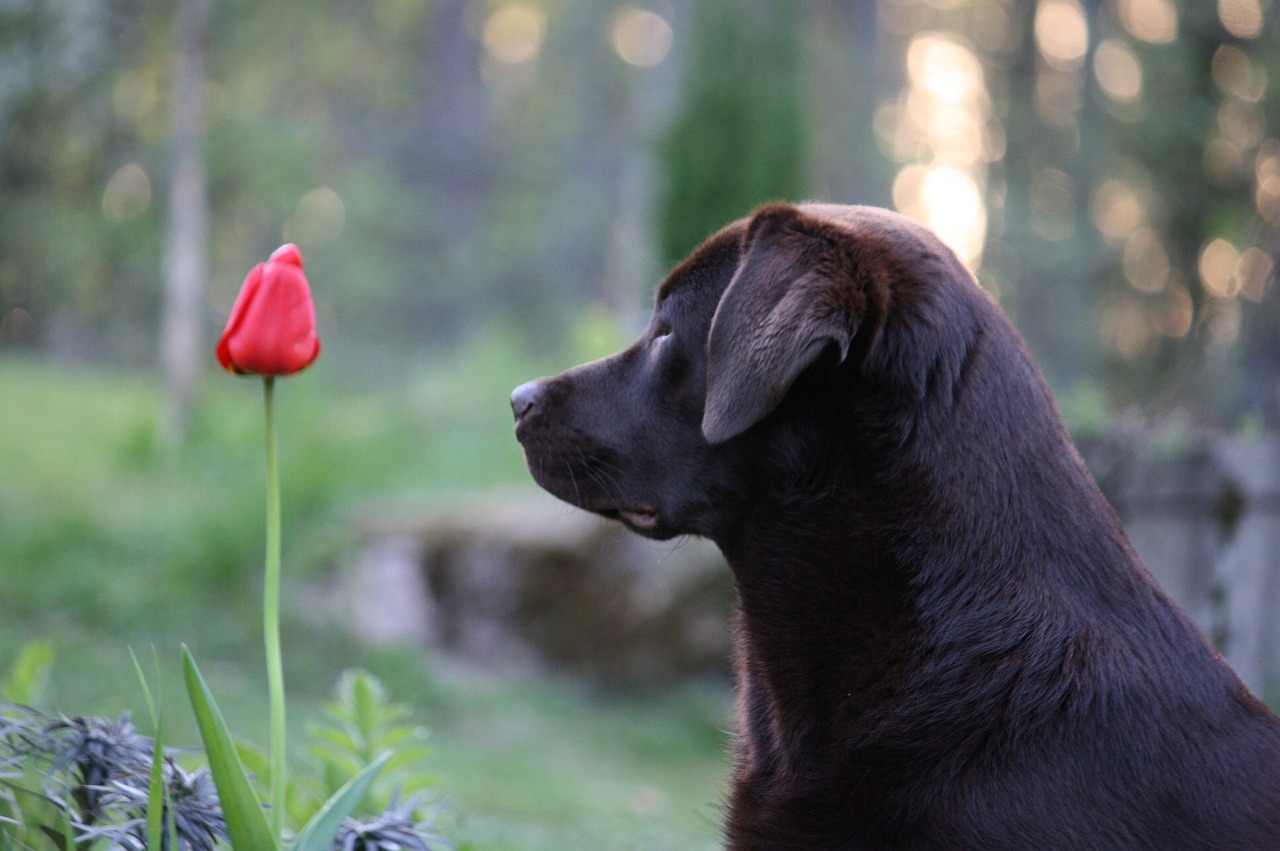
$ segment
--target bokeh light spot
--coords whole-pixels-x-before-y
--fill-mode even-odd
[[[1262,302],[1271,283],[1275,266],[1273,258],[1265,251],[1257,247],[1252,247],[1242,252],[1237,267],[1237,276],[1240,282],[1240,295],[1254,302]]]
[[[622,60],[633,66],[647,68],[660,64],[669,54],[673,41],[673,30],[667,20],[654,12],[636,8],[625,8],[615,16],[611,32],[611,41],[615,51]]]
[[[1095,76],[1103,92],[1114,101],[1122,103],[1131,103],[1140,98],[1142,93],[1142,70],[1138,58],[1128,46],[1116,39],[1108,39],[1100,43],[1095,52],[1093,63]]]
[[[488,54],[494,61],[508,65],[522,64],[535,58],[540,51],[546,32],[546,19],[544,13],[533,7],[522,5],[508,5],[500,8],[488,17],[483,27],[482,42]]]
[[[1122,259],[1122,265],[1127,280],[1136,290],[1146,293],[1156,293],[1165,289],[1169,276],[1169,264],[1166,250],[1158,236],[1150,228],[1142,228],[1132,233],[1125,243]]]
[[[1197,267],[1200,279],[1206,291],[1217,298],[1229,298],[1238,294],[1240,283],[1236,273],[1240,258],[1238,251],[1231,243],[1221,238],[1217,238],[1205,245],[1200,252]]]
[[[1175,338],[1184,338],[1191,329],[1194,312],[1193,301],[1185,286],[1178,284],[1168,286],[1156,316],[1157,327],[1161,333],[1168,337]]]
[[[1242,39],[1252,39],[1258,37],[1262,32],[1264,17],[1263,8],[1258,0],[1218,0],[1217,6],[1218,16],[1224,28],[1232,35]]]
[[[1122,25],[1134,38],[1153,44],[1166,44],[1175,40],[1178,32],[1178,12],[1173,0],[1121,0],[1118,4],[1118,16]]]
[[[1040,52],[1051,66],[1064,70],[1073,70],[1079,67],[1088,49],[1088,24],[1078,0],[1041,0],[1037,7],[1034,22],[1035,39]]]
[[[109,218],[116,221],[125,221],[142,215],[149,209],[152,197],[152,186],[149,177],[138,163],[130,163],[118,169],[109,180],[103,192],[102,203],[104,214]]]
[[[986,163],[995,147],[988,132],[991,108],[981,64],[967,43],[949,34],[927,32],[916,35],[908,46],[906,60],[908,82],[898,104],[880,108],[876,120],[877,134],[896,160],[908,164],[899,171],[893,186],[894,205],[899,211],[932,229],[973,270],[979,267],[986,235],[987,213],[984,192]]]
[[[294,214],[285,227],[284,236],[285,240],[305,244],[315,244],[328,242],[336,237],[341,231],[345,223],[345,206],[339,194],[330,187],[320,187],[307,193],[300,199]]]
[[[1216,50],[1211,62],[1211,74],[1216,85],[1223,93],[1247,102],[1256,102],[1260,100],[1266,88],[1266,75],[1262,69],[1255,69],[1253,63],[1245,52],[1236,46],[1224,44]]]
[[[1090,203],[1090,217],[1098,231],[1109,241],[1116,242],[1127,239],[1144,221],[1145,216],[1142,204],[1137,194],[1128,184],[1117,178],[1108,178],[1098,185],[1093,192]]]

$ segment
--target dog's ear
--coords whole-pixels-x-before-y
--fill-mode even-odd
[[[797,377],[831,346],[844,361],[863,311],[862,296],[852,283],[845,249],[848,235],[832,224],[808,216],[790,205],[776,204],[760,209],[747,223],[740,263],[715,312],[707,342],[707,387],[702,430],[707,441],[714,445],[742,433],[774,410]]]

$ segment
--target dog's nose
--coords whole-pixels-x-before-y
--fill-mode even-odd
[[[536,405],[541,395],[543,384],[538,380],[533,380],[520,385],[512,392],[510,400],[515,419],[519,421]]]

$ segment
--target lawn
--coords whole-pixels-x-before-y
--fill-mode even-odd
[[[302,601],[347,546],[352,517],[382,503],[502,487],[528,487],[504,397],[513,384],[559,365],[532,363],[493,339],[392,383],[326,372],[325,363],[281,385],[279,393],[285,528],[285,659],[292,728],[302,729],[347,666],[367,667],[431,730],[432,761],[452,838],[482,849],[693,849],[716,846],[717,804],[724,784],[728,695],[723,683],[696,684],[643,695],[600,695],[575,682],[471,670],[419,648],[369,649],[316,622]],[[260,623],[263,482],[259,383],[217,374],[206,375],[190,438],[183,446],[167,446],[158,437],[159,382],[153,375],[6,359],[0,364],[0,673],[24,643],[38,638],[52,644],[57,657],[42,709],[113,715],[130,708],[145,731],[140,692],[129,651],[160,658],[159,690],[170,710],[171,741],[195,742],[180,684],[177,648],[185,641],[199,658],[235,732],[258,745],[266,744],[265,696]]]

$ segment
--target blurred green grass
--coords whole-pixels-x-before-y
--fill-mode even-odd
[[[372,650],[320,625],[306,610],[306,588],[347,546],[351,517],[385,502],[436,498],[493,487],[530,487],[511,429],[505,394],[520,381],[564,367],[564,363],[538,363],[499,333],[393,382],[328,371],[325,362],[283,383],[279,393],[285,534],[285,657],[292,725],[301,726],[329,694],[342,668],[359,665],[372,671],[432,729],[442,794],[451,800],[447,815],[466,847],[493,849],[688,849],[715,846],[718,799],[724,767],[726,693],[721,685],[694,686],[646,698],[591,695],[572,683],[468,673],[419,650]],[[159,435],[160,381],[153,375],[5,358],[0,369],[0,671],[30,639],[50,641],[58,653],[45,710],[109,715],[142,705],[129,651],[160,659],[159,686],[178,740],[195,741],[180,686],[178,646],[191,645],[236,733],[256,743],[266,742],[260,620],[264,490],[260,382],[211,373],[204,378],[189,440],[180,447],[166,446]],[[600,353],[617,342],[598,330],[565,363]]]

